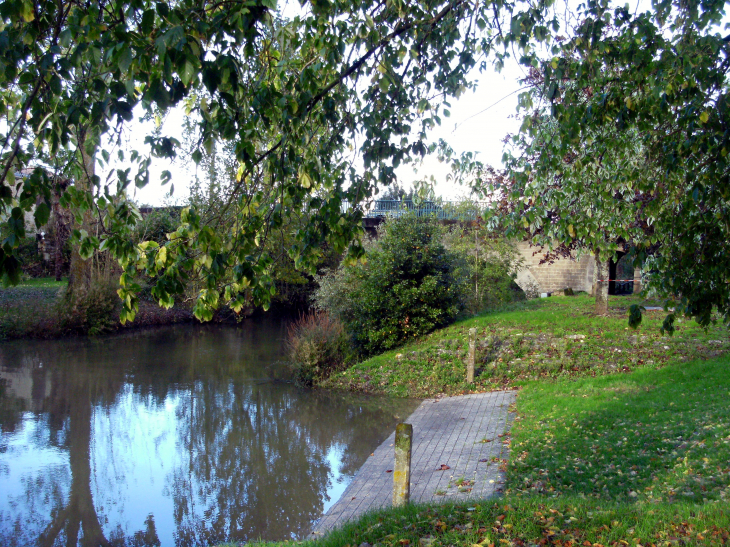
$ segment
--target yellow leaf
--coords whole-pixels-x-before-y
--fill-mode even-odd
[[[705,111],[700,114],[700,120],[702,123],[706,123],[709,119],[709,112],[707,111]]]
[[[33,8],[33,2],[25,1],[27,2],[23,2],[21,9],[21,15],[25,22],[29,23],[35,19]]]
[[[527,219],[525,218],[523,218],[523,225],[526,229],[527,228],[529,227],[529,223]]]
[[[553,58],[552,62],[551,60],[551,65],[553,69],[557,69],[558,67],[558,62],[557,58]]]
[[[300,174],[300,181],[303,188],[310,188],[311,186],[311,180],[307,173],[305,171],[301,170],[300,170],[299,176]]]
[[[166,261],[167,257],[167,248],[163,246],[159,249],[155,259],[155,264],[156,262],[157,266],[161,268],[165,266]]]
[[[574,227],[571,223],[568,227],[568,231],[571,237],[575,237],[576,233],[575,235]]]

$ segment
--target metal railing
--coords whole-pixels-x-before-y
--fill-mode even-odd
[[[484,212],[488,205],[486,202],[443,201],[441,200],[417,202],[410,200],[375,200],[363,205],[364,218],[382,218],[403,216],[407,214],[414,214],[419,217],[431,216],[441,220],[474,220]],[[352,205],[348,203],[343,203],[343,212],[349,211]]]

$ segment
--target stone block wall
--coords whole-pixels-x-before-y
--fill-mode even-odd
[[[531,246],[526,242],[520,242],[515,245],[524,259],[524,268],[518,273],[516,283],[530,296],[535,296],[534,293],[557,292],[561,291],[565,288],[570,288],[576,291],[592,292],[595,273],[595,260],[590,254],[583,254],[580,258],[564,259],[557,260],[551,264],[539,264],[544,255],[540,248]]]

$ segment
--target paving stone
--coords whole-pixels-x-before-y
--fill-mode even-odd
[[[504,481],[504,473],[499,469],[500,461],[508,457],[507,437],[498,437],[509,429],[512,420],[508,407],[515,401],[516,391],[499,391],[488,393],[424,400],[406,421],[413,425],[412,465],[411,472],[411,502],[426,502],[452,501],[490,497],[498,494]],[[394,464],[394,432],[374,452],[357,473],[340,498],[316,524],[310,537],[319,537],[334,528],[371,510],[392,504],[392,473],[386,473]],[[470,491],[459,491],[456,481],[461,477],[474,481]],[[442,464],[450,466],[449,470],[438,470]],[[492,442],[480,442],[484,439],[492,439]],[[446,494],[438,495],[439,490]]]

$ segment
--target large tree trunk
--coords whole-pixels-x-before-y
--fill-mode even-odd
[[[92,278],[92,260],[84,260],[80,255],[78,246],[72,248],[67,295],[75,300],[86,295],[91,286]],[[93,185],[93,177],[95,173],[95,159],[93,154],[88,154],[86,148],[86,131],[83,129],[79,131],[78,142],[82,163],[83,173],[74,184],[81,192],[91,192]],[[74,221],[74,228],[80,230],[86,230],[87,233],[91,233],[92,219],[91,211],[84,211],[81,223]]]
[[[595,304],[595,311],[596,315],[605,315],[608,311],[608,290],[609,284],[608,280],[609,272],[609,261],[602,261],[600,257],[600,250],[594,250],[596,281],[594,286]]]
[[[59,178],[55,180],[55,185],[52,197],[52,210],[54,221],[54,255],[55,277],[56,281],[61,281],[64,267],[63,252],[64,247],[69,235],[69,230],[63,209],[60,203],[60,198],[67,187],[69,183],[68,179],[63,179]]]

